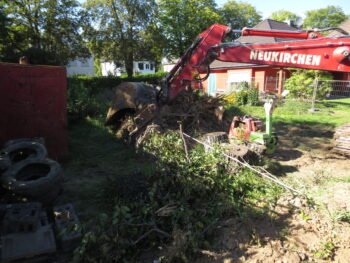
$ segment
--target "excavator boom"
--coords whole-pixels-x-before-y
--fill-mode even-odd
[[[243,43],[238,41],[228,42],[223,42],[234,32],[228,27],[223,25],[215,24],[199,35],[192,46],[178,62],[168,76],[165,85],[166,93],[169,99],[173,99],[180,92],[193,82],[198,81],[198,74],[210,74],[209,66],[212,61],[216,59],[221,61],[267,65],[271,65],[281,67],[286,67],[310,69],[346,72],[350,72],[350,35],[335,37],[324,37],[318,32],[321,30],[293,31],[271,30],[264,30],[245,28],[240,32],[244,36],[258,36],[284,38],[286,41],[275,43],[258,44],[250,43]]]
[[[150,122],[160,106],[174,99],[181,91],[198,86],[193,83],[204,81],[210,74],[210,64],[215,60],[277,66],[278,67],[287,67],[346,72],[350,72],[350,35],[335,37],[325,37],[320,34],[321,30],[294,31],[264,30],[245,28],[240,31],[233,31],[229,26],[214,24],[198,36],[193,43],[186,51],[166,77],[161,81],[161,91],[157,94],[153,87],[143,83],[123,83],[117,89],[112,105],[108,113],[106,122],[109,123],[116,119],[121,119],[126,113],[135,112],[138,128]],[[239,33],[244,36],[278,37],[287,41],[275,43],[256,44],[236,41],[226,42],[227,39],[232,39],[234,33]]]

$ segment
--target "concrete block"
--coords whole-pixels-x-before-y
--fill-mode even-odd
[[[2,225],[2,234],[8,234],[24,232],[35,232],[40,225],[39,222],[42,212],[42,208],[40,203],[19,203],[17,204],[13,204],[7,205]]]
[[[56,252],[56,246],[54,234],[51,225],[46,225],[37,229],[35,232],[19,233],[5,235],[1,237],[1,262],[11,262],[15,260],[21,260],[22,263],[24,259],[29,259],[36,256],[45,255],[50,254]]]
[[[57,206],[53,208],[55,224],[56,236],[58,240],[60,246],[63,251],[70,251],[76,248],[80,243],[82,237],[81,232],[80,223],[72,204],[67,204],[65,205]]]

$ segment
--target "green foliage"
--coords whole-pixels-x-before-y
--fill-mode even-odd
[[[298,15],[292,12],[287,10],[282,9],[280,10],[274,11],[270,16],[270,18],[277,21],[284,22],[290,20],[294,21],[294,22],[299,18]]]
[[[291,77],[287,79],[285,83],[284,88],[290,92],[289,95],[291,98],[312,99],[316,79],[321,80],[331,80],[332,76],[330,73],[316,70],[310,70],[298,69],[293,72]],[[331,91],[331,86],[329,82],[319,81],[318,85],[316,97],[318,99],[324,99],[326,95]]]
[[[44,0],[32,0],[28,1],[2,1],[3,5],[3,11],[10,21],[8,26],[7,47],[11,47],[12,53],[3,58],[4,61],[18,61],[18,56],[27,55],[33,64],[67,65],[69,59],[73,59],[77,57],[85,57],[89,55],[88,51],[84,46],[84,42],[80,32],[82,22],[84,18],[81,14],[79,3],[74,0]]]
[[[196,250],[208,247],[211,235],[217,222],[233,213],[242,212],[246,210],[255,211],[244,202],[254,203],[256,199],[268,199],[276,196],[276,187],[266,183],[260,178],[243,169],[239,170],[234,174],[228,172],[228,163],[222,156],[219,148],[207,153],[199,146],[190,149],[188,158],[186,158],[181,137],[177,132],[170,132],[163,134],[155,134],[149,138],[144,148],[144,152],[154,156],[155,170],[144,174],[146,190],[142,191],[131,200],[121,196],[119,191],[114,191],[110,181],[106,189],[112,189],[108,196],[108,202],[113,201],[112,208],[100,216],[100,222],[95,225],[95,229],[85,234],[82,244],[75,254],[77,261],[86,262],[138,262],[137,255],[141,248],[146,249],[167,246],[162,258],[167,262],[188,262]]]
[[[341,212],[337,212],[335,216],[335,219],[338,221],[350,223],[350,212],[348,211],[339,211]]]
[[[101,77],[102,75],[101,60],[97,58],[95,58],[94,61],[94,68],[95,76]]]
[[[242,105],[250,105],[254,106],[259,104],[259,92],[257,88],[247,82],[240,82],[234,89],[238,91],[233,92],[227,96],[225,98],[227,102],[231,104]]]
[[[252,27],[259,23],[262,19],[261,15],[254,6],[246,2],[237,1],[233,0],[229,0],[224,4],[222,8],[219,9],[219,12],[223,19],[223,23],[229,25],[234,29],[241,29],[244,27]]]
[[[333,259],[335,252],[336,247],[332,240],[322,243],[320,248],[314,253],[316,257],[320,258],[321,259],[326,260]]]
[[[4,11],[4,9],[2,5],[0,5],[0,61],[2,61],[7,49],[7,43],[9,36],[9,20],[7,16]]]
[[[89,40],[89,47],[96,56],[101,59],[122,62],[124,63],[128,76],[131,77],[133,73],[133,62],[135,58],[144,59],[137,51],[146,49],[142,44],[143,42],[140,34],[145,30],[155,16],[154,11],[156,7],[155,1],[137,0],[127,0],[121,1],[117,0],[103,0],[99,1],[93,0],[87,0],[84,5],[85,9],[85,16],[89,19],[89,23],[86,24],[84,30],[85,37]]]
[[[161,25],[161,28],[166,39],[166,48],[165,52],[168,57],[179,58],[191,44],[197,35],[216,22],[218,22],[221,18],[216,9],[216,5],[214,0],[159,0],[159,6],[160,10],[159,15],[159,21]]]
[[[306,14],[303,27],[306,28],[318,28],[337,27],[337,26],[348,18],[346,14],[344,12],[341,7],[337,7],[332,5],[324,8],[313,10],[307,11]]]
[[[103,96],[104,92],[108,93],[120,83],[129,81],[134,82],[145,82],[151,84],[158,84],[165,75],[166,73],[162,72],[158,72],[154,74],[145,74],[136,76],[132,78],[108,76],[109,77],[101,77],[79,76],[68,77],[68,112],[71,117],[78,118],[83,118],[87,116],[104,116],[110,103],[111,97],[109,96]]]
[[[67,108],[69,116],[75,118],[73,119],[79,118],[83,118],[87,116],[96,116],[103,113],[107,112],[107,106],[105,102],[100,101],[96,98],[96,94],[92,88],[83,84],[85,83],[81,81],[77,81],[77,78],[70,78],[68,84],[68,93]]]

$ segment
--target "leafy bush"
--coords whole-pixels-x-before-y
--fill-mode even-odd
[[[320,80],[331,80],[332,78],[331,73],[314,70],[297,69],[293,73],[291,77],[287,79],[285,83],[284,88],[290,92],[288,96],[292,98],[308,99],[312,99],[315,83],[315,79],[317,78]],[[317,90],[316,99],[324,99],[326,95],[331,91],[331,87],[329,82],[320,82]]]
[[[68,92],[68,99],[67,103],[68,113],[70,117],[79,118],[83,118],[87,116],[96,116],[101,113],[105,113],[107,109],[107,103],[100,100],[98,98],[90,89],[84,86],[82,82],[78,82],[74,81],[69,83]]]
[[[100,221],[93,230],[85,234],[82,244],[75,254],[77,261],[86,262],[138,262],[137,253],[142,249],[149,249],[161,246],[166,246],[163,256],[164,262],[187,262],[199,248],[203,249],[209,246],[209,237],[213,232],[215,224],[220,220],[235,213],[250,208],[245,202],[268,197],[275,188],[243,169],[236,169],[236,173],[229,173],[227,160],[223,158],[218,148],[206,154],[203,147],[194,147],[190,150],[187,159],[183,146],[183,142],[180,135],[175,132],[169,132],[165,134],[154,134],[146,143],[144,151],[155,157],[156,171],[143,175],[147,191],[140,191],[140,194],[126,199],[119,195],[118,191],[112,190],[107,197],[109,203],[111,199],[110,195],[115,195],[113,208],[100,216]],[[105,189],[114,189],[109,181]],[[100,190],[105,193],[104,189]]]
[[[229,104],[246,105],[252,105],[254,106],[259,104],[259,92],[257,88],[247,82],[241,82],[237,85],[236,89],[237,91],[230,94],[225,97],[225,99]]]
[[[140,82],[144,82],[152,84],[156,84],[165,76],[165,72],[158,72],[154,74],[149,74],[139,75],[132,78],[123,77],[116,77],[112,76],[104,77],[78,76],[68,77],[68,113],[72,116],[78,117],[95,116],[101,114],[105,114],[110,102],[102,99],[99,95],[108,90],[112,89],[121,83],[127,81]]]

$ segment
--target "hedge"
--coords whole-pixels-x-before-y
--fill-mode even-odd
[[[95,94],[102,90],[107,88],[111,88],[115,87],[121,83],[129,81],[134,82],[145,82],[151,84],[157,84],[166,74],[166,72],[158,72],[154,74],[144,74],[135,76],[131,78],[125,77],[106,76],[96,77],[86,76],[80,75],[68,77],[68,89],[73,88],[78,86],[82,86],[87,89],[94,94]]]
[[[151,84],[158,84],[162,78],[167,74],[163,72],[159,72],[155,74],[149,74],[139,75],[132,78],[122,77],[116,77],[112,76],[104,77],[78,76],[68,77],[68,112],[70,119],[74,119],[74,120],[83,118],[87,116],[104,116],[108,108],[110,101],[106,101],[106,99],[101,96],[106,90],[111,90],[122,82],[132,81],[130,82],[143,82]]]

